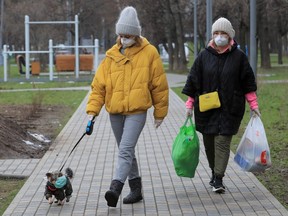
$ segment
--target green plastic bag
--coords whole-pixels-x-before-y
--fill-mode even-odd
[[[180,131],[174,141],[172,149],[172,159],[174,164],[175,170],[177,175],[181,177],[188,177],[192,178],[195,176],[195,172],[199,162],[199,153],[200,149],[199,144],[199,139],[196,132],[195,127],[195,126],[192,122],[192,121],[191,117],[188,117],[185,122],[183,126],[180,129]],[[189,119],[190,125],[186,126],[188,121]]]

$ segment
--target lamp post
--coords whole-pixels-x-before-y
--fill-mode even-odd
[[[1,17],[0,32],[0,65],[3,65],[3,57],[2,53],[3,49],[2,51],[3,43],[3,36],[4,20],[4,0],[0,0],[1,2]]]
[[[212,0],[206,0],[206,43],[207,45],[211,37],[212,20]]]
[[[198,37],[197,30],[197,0],[194,0],[194,61],[197,57],[198,53],[198,47],[197,45],[198,43],[197,38],[198,40],[197,35]]]
[[[250,0],[250,57],[250,63],[254,73],[256,79],[257,75],[257,49],[256,32],[256,0]]]

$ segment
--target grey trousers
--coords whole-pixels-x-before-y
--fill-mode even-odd
[[[138,167],[137,160],[135,156],[135,148],[139,137],[144,127],[146,120],[147,112],[139,114],[129,115],[110,114],[110,120],[113,132],[115,136],[119,150],[118,155],[118,159],[114,174],[113,180],[117,180],[124,183],[128,177],[129,180],[139,177],[139,172]]]
[[[203,134],[203,138],[205,149],[206,155],[208,160],[209,166],[216,176],[220,177],[224,177],[225,173],[228,163],[230,152],[230,146],[232,138],[232,135],[227,136],[221,135],[211,135]]]

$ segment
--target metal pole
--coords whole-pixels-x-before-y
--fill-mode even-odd
[[[29,79],[30,73],[30,52],[29,54],[30,49],[30,45],[29,30],[29,16],[27,15],[25,15],[25,61],[26,75],[26,79]]]
[[[78,26],[79,22],[78,19],[78,15],[75,15],[75,68],[76,78],[79,78],[79,44],[78,40],[79,36],[79,32],[77,31],[79,31]]]
[[[198,48],[197,44],[198,46],[197,38],[198,34],[197,33],[197,0],[194,0],[194,61],[197,57],[198,53]]]
[[[0,53],[2,53],[1,50],[2,52],[3,37],[4,20],[4,0],[1,0],[1,18],[0,33]],[[3,65],[3,57],[4,56],[0,55],[0,65]]]
[[[3,67],[4,71],[4,82],[7,82],[7,77],[8,79],[7,72],[7,45],[4,45],[3,48],[3,57],[4,69]]]
[[[212,20],[212,0],[206,0],[206,43],[207,45],[210,40],[211,36]]]
[[[95,74],[99,63],[99,61],[98,63],[99,57],[99,41],[100,40],[96,39],[94,41],[95,48],[94,49],[94,70]]]
[[[257,77],[257,50],[256,33],[257,26],[256,23],[256,0],[250,0],[250,63],[254,73],[255,77],[256,79]]]
[[[53,42],[51,38],[49,41],[49,80],[52,81],[53,79]]]

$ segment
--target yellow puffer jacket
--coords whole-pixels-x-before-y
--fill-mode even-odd
[[[134,46],[125,49],[125,55],[121,54],[120,49],[121,47],[116,44],[109,50],[106,52],[106,56],[99,66],[91,85],[92,90],[89,96],[88,103],[86,109],[87,114],[98,115],[104,103],[108,113],[113,114],[121,114],[126,115],[144,112],[153,105],[154,107],[154,119],[162,119],[167,115],[168,109],[168,93],[169,95],[168,85],[162,62],[160,57],[156,48],[152,45],[144,38],[142,38],[142,42],[140,47]]]

